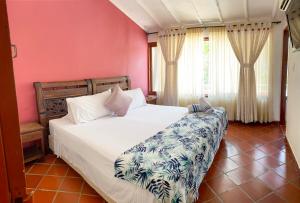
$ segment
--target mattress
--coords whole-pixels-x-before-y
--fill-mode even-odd
[[[123,180],[118,179],[114,177],[114,162],[120,154],[150,137],[166,127],[182,118],[187,112],[187,108],[153,105],[148,104],[145,106],[134,109],[128,112],[125,117],[118,117],[108,116],[91,122],[75,125],[66,117],[49,121],[50,133],[49,139],[50,147],[56,155],[62,158],[73,167],[76,171],[80,173],[87,182],[109,202],[157,202],[153,194],[133,184]]]

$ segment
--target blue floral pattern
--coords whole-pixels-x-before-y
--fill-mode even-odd
[[[219,147],[220,142],[228,125],[226,113],[223,108],[214,108],[212,112],[208,113],[199,112],[186,115],[177,122],[172,124],[164,130],[159,132],[146,140],[123,153],[115,162],[115,177],[131,182],[151,192],[159,201],[176,203],[183,202],[194,202],[198,197],[198,189],[204,177],[208,170]]]

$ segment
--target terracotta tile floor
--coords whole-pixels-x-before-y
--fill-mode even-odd
[[[285,202],[300,203],[300,171],[285,137],[285,128],[274,124],[262,125],[245,125],[237,123],[230,123],[227,134],[222,141],[218,152],[211,167],[199,189],[200,195],[198,202],[218,202],[241,203],[253,202],[270,203]],[[90,203],[105,202],[81,177],[64,162],[53,155],[47,155],[44,159],[37,162],[26,165],[26,176],[28,192],[33,192],[33,197],[34,203]]]
[[[48,154],[41,160],[34,163],[30,163],[25,166],[25,170],[27,186],[27,192],[33,192],[33,203],[103,203],[105,202],[79,175],[62,160],[56,158],[53,154]]]

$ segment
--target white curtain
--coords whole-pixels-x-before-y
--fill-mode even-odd
[[[187,31],[183,28],[178,28],[180,29],[168,29],[163,31],[159,33],[159,41],[164,59],[166,63],[165,68],[166,73],[165,74],[165,81],[163,97],[163,103],[166,105],[170,105],[177,106],[179,105],[178,96],[178,80],[177,82],[178,71],[177,66],[178,68],[178,60],[180,56],[182,47],[184,43],[186,32]]]
[[[240,63],[240,71],[239,84],[237,104],[237,120],[241,120],[241,121],[246,123],[253,122],[258,120],[257,107],[256,82],[255,78],[254,65],[262,50],[268,37],[270,28],[270,24],[258,23],[250,25],[246,25],[227,26],[227,34],[232,47],[234,51],[236,56]]]
[[[200,97],[204,95],[204,89],[203,66],[203,28],[197,28],[195,29],[191,29],[187,30],[186,37],[184,45],[182,49],[182,53],[178,62],[178,88],[179,106],[186,106],[193,103],[198,103]]]
[[[157,94],[157,104],[158,104],[162,105],[163,103],[164,92],[165,82],[165,73],[166,75],[165,66],[166,66],[164,58],[162,54],[160,43],[159,42],[157,43],[156,56],[155,54],[156,59],[154,62],[153,67],[155,67],[155,71],[152,72],[152,88]]]
[[[229,120],[236,120],[236,104],[238,87],[239,71],[239,63],[234,54],[227,36],[225,27],[212,27],[208,29],[209,35],[209,53],[208,74],[209,88],[208,95],[208,99],[210,103],[214,106],[222,106],[226,109]]]
[[[267,122],[272,122],[274,117],[273,116],[273,67],[273,58],[273,54],[272,50],[273,50],[272,44],[273,38],[272,40],[272,35],[270,32],[270,34],[261,53],[256,62],[254,66],[256,81],[257,100],[258,116],[258,121],[262,123]]]
[[[240,63],[237,59],[227,36],[227,31],[225,27],[213,27],[206,29],[202,28],[188,29],[186,33],[186,37],[178,63],[178,77],[177,75],[179,106],[187,106],[188,104],[197,103],[199,98],[205,96],[213,106],[224,106],[227,112],[229,120],[237,120],[237,98],[239,86]],[[256,81],[256,89],[257,117],[259,122],[269,122],[273,121],[272,86],[273,79],[272,58],[272,40],[270,34],[254,66]],[[165,83],[165,63],[159,41],[156,53],[156,61],[154,66],[156,69],[153,73],[153,90],[157,92],[158,98],[157,104],[164,104],[163,99]]]

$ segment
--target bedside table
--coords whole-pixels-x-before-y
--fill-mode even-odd
[[[44,156],[45,152],[44,145],[44,137],[43,132],[44,128],[39,123],[35,122],[31,122],[31,123],[20,124],[20,134],[23,147],[24,162],[26,163],[40,158]],[[27,146],[25,145],[30,145],[31,146]]]
[[[156,104],[157,100],[157,96],[155,95],[150,95],[146,96],[146,102],[149,104]]]

